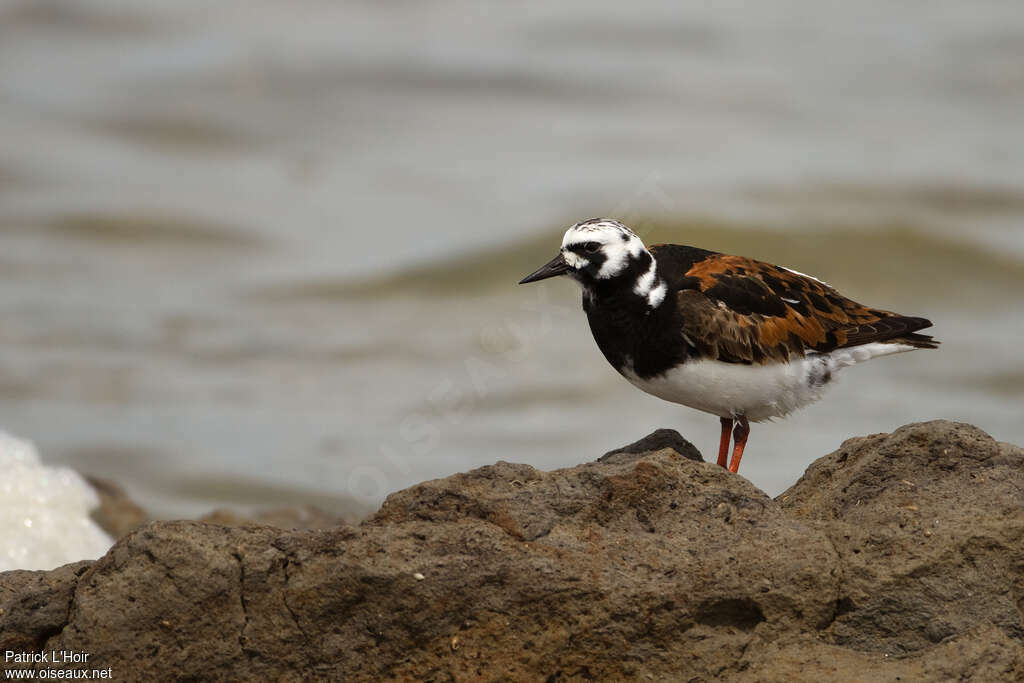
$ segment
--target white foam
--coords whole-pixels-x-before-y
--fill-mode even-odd
[[[0,430],[0,546],[0,571],[16,569],[51,569],[70,562],[98,558],[109,549],[113,541],[89,516],[90,511],[98,506],[98,495],[79,474],[68,468],[43,465],[33,444]]]

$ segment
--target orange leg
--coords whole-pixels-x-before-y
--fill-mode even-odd
[[[734,432],[734,447],[731,460],[729,466],[729,471],[733,473],[737,473],[740,463],[750,432],[748,420],[741,415],[737,420]]]
[[[717,464],[723,468],[727,468],[727,457],[733,423],[733,418],[720,418],[722,431],[721,433]]]

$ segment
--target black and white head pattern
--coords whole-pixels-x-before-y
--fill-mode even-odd
[[[570,275],[583,285],[585,292],[592,285],[597,286],[621,279],[633,282],[632,291],[638,296],[645,299],[650,308],[657,308],[664,299],[667,289],[665,283],[657,274],[655,261],[639,237],[623,224],[611,219],[591,219],[577,224],[568,229],[564,236],[561,249],[562,256],[571,268]]]

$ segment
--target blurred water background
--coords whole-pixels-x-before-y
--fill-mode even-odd
[[[489,2],[0,0],[0,426],[36,442],[47,460],[114,479],[158,516],[196,515],[215,507],[310,503],[358,516],[398,487],[505,459],[551,469],[586,461],[662,426],[677,428],[713,458],[718,419],[640,394],[608,367],[592,340],[573,284],[564,280],[517,288],[516,281],[553,255],[568,223],[600,214],[625,220],[648,240],[687,243],[774,261],[823,278],[857,300],[933,319],[943,349],[887,358],[847,371],[825,401],[781,422],[754,426],[742,474],[773,495],[792,483],[811,461],[847,438],[939,416],[973,422],[1000,439],[1024,444],[1024,368],[1019,350],[1024,310],[1024,6],[1016,2],[778,1],[758,3],[570,2],[535,4]]]

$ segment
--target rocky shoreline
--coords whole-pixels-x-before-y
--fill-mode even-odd
[[[936,420],[849,441],[814,463],[794,486],[773,500],[744,479],[703,461],[692,445],[666,429],[584,465],[550,472],[503,462],[393,493],[376,514],[357,526],[299,530],[236,522],[150,522],[127,534],[102,558],[43,572],[16,571],[0,574],[0,651],[89,653],[88,663],[63,668],[110,668],[114,680],[622,680],[1024,680],[1024,449],[998,442],[971,425]],[[4,667],[45,669],[52,665],[8,663]]]

